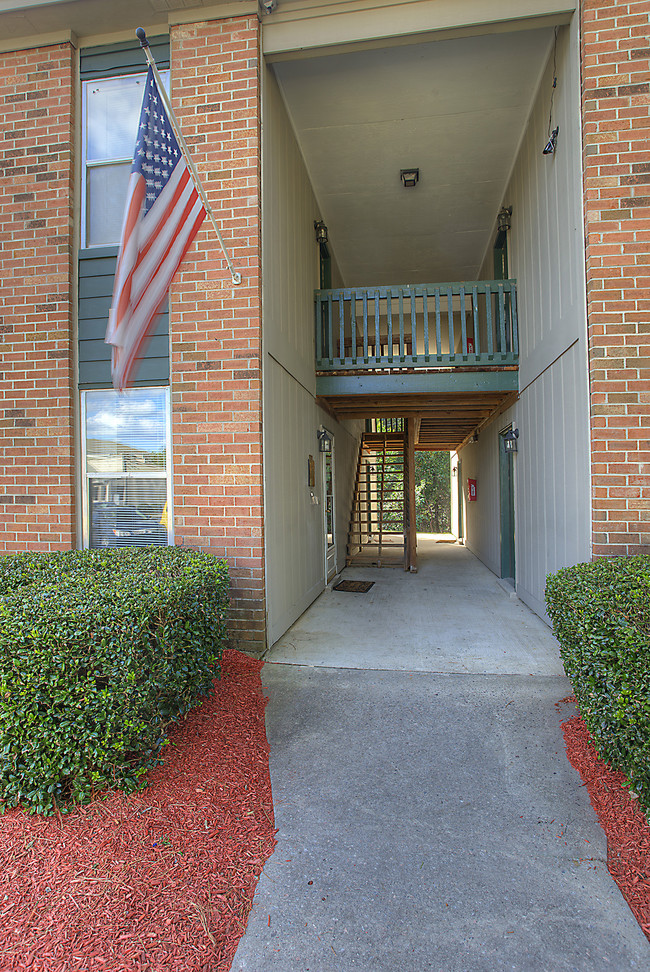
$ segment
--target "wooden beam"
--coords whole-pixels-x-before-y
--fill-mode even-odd
[[[420,416],[416,416],[414,420],[414,446],[418,446],[417,445],[419,438],[422,419]]]
[[[492,392],[499,391],[505,393],[518,389],[518,370],[509,371],[449,372],[428,374],[424,373],[408,374],[371,374],[352,376],[344,374],[316,376],[316,390],[317,396],[329,397],[339,395],[384,394],[434,394],[438,392],[456,393],[473,392]]]
[[[339,417],[331,404],[327,399],[320,397],[316,397],[315,401],[318,407],[322,409],[335,421],[339,421]]]
[[[500,406],[493,410],[488,417],[483,420],[475,429],[470,432],[460,444],[456,451],[460,451],[469,441],[474,434],[479,432],[486,427],[500,415],[513,405],[519,398],[518,392],[514,392],[510,395],[500,404]]]
[[[417,571],[417,530],[416,523],[414,446],[415,442],[415,420],[412,416],[405,419],[404,456],[404,570],[413,572]]]

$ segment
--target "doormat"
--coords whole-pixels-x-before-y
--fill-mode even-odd
[[[364,581],[344,580],[334,587],[334,590],[343,592],[362,593],[367,593],[371,588],[375,582]]]

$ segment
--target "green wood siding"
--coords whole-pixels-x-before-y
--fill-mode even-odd
[[[79,252],[79,313],[78,328],[79,350],[79,388],[111,386],[111,349],[104,341],[112,295],[115,268],[117,257],[117,247],[97,247]],[[163,384],[169,383],[169,328],[168,311],[166,307],[158,318],[145,358],[141,363],[135,380],[134,385]]]
[[[136,73],[146,73],[148,65],[139,41],[134,37],[133,41],[94,47],[82,48],[80,54],[80,77],[82,81]],[[164,35],[149,39],[150,48],[160,70],[168,69],[170,62],[170,52],[169,37]]]

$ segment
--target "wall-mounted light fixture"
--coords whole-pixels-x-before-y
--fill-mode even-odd
[[[556,150],[557,141],[559,130],[559,125],[552,129],[554,98],[558,80],[557,73],[557,49],[558,29],[557,25],[554,30],[553,61],[552,83],[550,100],[548,124],[548,140],[542,152],[543,155],[554,155]]]
[[[317,435],[319,442],[319,453],[331,453],[332,449],[332,436],[324,429],[317,431]]]
[[[328,229],[324,221],[320,220],[314,220],[314,227],[316,235],[316,239],[317,243],[322,244],[326,244],[328,241]]]
[[[559,130],[559,126],[557,126],[551,133],[550,137],[545,146],[542,154],[547,155],[553,155],[556,150],[557,141]]]
[[[503,434],[504,448],[506,454],[516,453],[518,450],[519,429],[511,429]]]
[[[265,13],[269,14],[273,12],[277,7],[277,0],[260,0],[260,5]]]
[[[400,169],[400,178],[404,187],[409,188],[415,187],[419,180],[419,168],[412,168],[408,169]]]
[[[511,206],[501,208],[497,216],[497,224],[499,232],[505,232],[511,228],[511,219],[513,208]]]

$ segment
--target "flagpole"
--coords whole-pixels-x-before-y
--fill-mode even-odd
[[[148,62],[152,70],[161,96],[163,100],[173,129],[182,153],[191,172],[195,186],[210,219],[223,251],[234,285],[242,284],[242,275],[234,269],[214,214],[200,180],[199,175],[190,153],[161,78],[154,58],[151,52],[145,30],[140,27],[136,29],[136,34],[145,53]]]

